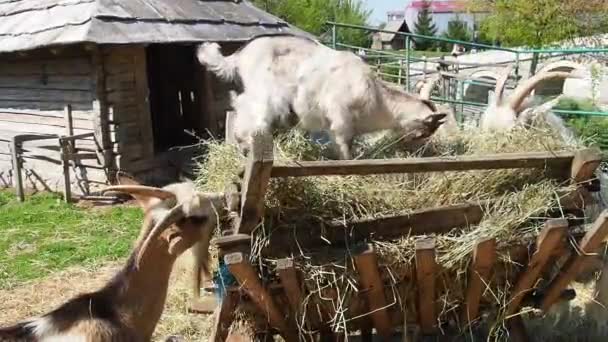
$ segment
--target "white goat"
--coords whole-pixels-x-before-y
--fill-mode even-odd
[[[216,221],[216,209],[221,207],[224,195],[215,194],[198,193],[192,183],[179,183],[161,189],[135,185],[121,185],[108,188],[104,191],[124,192],[132,195],[138,202],[145,214],[140,234],[133,252],[125,266],[101,290],[80,295],[41,317],[26,321],[7,328],[0,328],[0,341],[25,341],[38,342],[73,341],[133,341],[144,342],[150,340],[163,311],[167,293],[170,274],[176,258],[194,244],[210,234]]]
[[[568,72],[542,72],[535,75],[526,80],[515,89],[508,99],[504,99],[504,92],[507,80],[512,69],[512,65],[505,70],[497,81],[495,95],[494,99],[482,115],[481,122],[481,126],[482,130],[508,130],[515,126],[518,122],[519,115],[526,107],[525,100],[536,87],[540,83],[547,80],[557,78],[568,78],[571,74]]]
[[[379,79],[364,61],[353,53],[336,51],[309,39],[292,36],[267,36],[255,38],[235,53],[227,57],[222,55],[218,43],[203,44],[198,50],[197,55],[200,62],[220,77],[229,81],[240,80],[244,91],[232,102],[236,114],[234,134],[242,149],[248,149],[256,132],[270,132],[275,124],[292,127],[299,123],[302,128],[309,130],[329,130],[333,140],[338,146],[341,159],[350,159],[352,141],[355,136],[388,129],[397,129],[406,136],[405,140],[417,140],[431,136],[442,124],[446,115],[437,112],[434,104],[427,100],[423,100]]]

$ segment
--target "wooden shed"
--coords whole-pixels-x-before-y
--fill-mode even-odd
[[[226,111],[229,107],[227,87],[200,66],[195,57],[196,44],[206,41],[219,41],[228,54],[256,35],[284,33],[306,34],[245,1],[167,0],[20,0],[0,2],[0,186],[11,186],[16,177],[12,166],[16,163],[23,165],[24,186],[57,190],[65,184],[64,169],[68,167],[72,170],[71,182],[76,192],[87,193],[110,181],[117,170],[123,170],[149,183],[162,183],[175,179],[191,160],[187,149],[174,149],[197,141],[186,130],[200,135],[221,134]],[[75,157],[66,162],[67,155]],[[70,145],[66,155],[65,144]]]

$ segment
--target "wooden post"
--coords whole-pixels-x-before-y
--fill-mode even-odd
[[[255,270],[252,266],[245,258],[244,254],[240,252],[236,252],[224,255],[224,260],[229,270],[237,280],[240,286],[263,313],[265,313],[272,328],[278,329],[287,341],[296,341],[297,338],[294,339],[293,333],[289,330],[283,314],[268,292],[263,286]]]
[[[575,152],[574,157],[572,161],[571,171],[571,175],[572,181],[576,184],[583,183],[588,181],[594,178],[595,169],[596,170],[600,164],[602,160],[602,152],[597,148],[591,148],[580,150]]]
[[[219,310],[215,319],[215,327],[212,338],[209,340],[215,342],[222,342],[226,341],[229,333],[230,327],[234,321],[235,313],[237,306],[239,298],[238,292],[227,291],[226,295],[223,299]]]
[[[527,342],[530,340],[526,331],[526,329],[521,316],[515,316],[507,322],[509,333],[510,341],[519,342]]]
[[[70,143],[60,138],[59,141],[61,161],[63,171],[64,181],[64,189],[63,193],[65,202],[70,203],[72,199],[71,189],[70,170],[70,158],[71,154],[69,145]]]
[[[266,135],[256,134],[254,138],[251,148],[247,167],[246,168],[242,187],[241,202],[241,214],[238,227],[238,233],[248,234],[252,232],[259,222],[263,215],[264,209],[264,200],[273,165],[273,140],[271,135]]]
[[[387,310],[387,304],[384,291],[384,287],[381,279],[376,255],[372,245],[367,245],[364,251],[354,256],[355,263],[359,276],[359,280],[367,297],[371,319],[378,333],[385,338],[389,338],[393,333],[393,329],[391,325],[391,320]]]
[[[589,258],[593,256],[590,254],[596,252],[608,235],[608,210],[604,210],[599,216],[594,223],[592,228],[584,236],[579,245],[577,250],[580,254],[574,253],[564,265],[557,276],[550,284],[541,303],[541,310],[545,312],[561,297],[562,292],[576,277],[584,267]]]
[[[16,194],[20,202],[24,202],[25,198],[24,194],[22,172],[22,163],[20,155],[21,153],[21,142],[16,135],[11,140],[11,152],[13,168],[13,173],[14,181],[13,183],[15,188]]]
[[[433,335],[436,331],[436,325],[437,319],[435,305],[435,282],[436,284],[435,273],[437,267],[435,257],[435,247],[436,243],[434,238],[426,238],[417,241],[415,246],[416,252],[416,277],[418,293],[418,311],[421,329],[424,335]]]
[[[473,254],[473,258],[470,271],[468,285],[464,307],[462,314],[461,320],[464,324],[468,325],[477,320],[479,315],[479,309],[480,303],[484,289],[489,282],[491,272],[497,257],[496,252],[496,240],[492,238],[480,240],[476,245]]]
[[[506,310],[506,317],[516,314],[520,307],[521,303],[525,296],[534,286],[545,267],[553,254],[554,250],[558,247],[567,233],[568,223],[565,219],[548,220],[537,240],[537,250],[532,256],[528,266],[518,278],[517,282],[514,288]]]

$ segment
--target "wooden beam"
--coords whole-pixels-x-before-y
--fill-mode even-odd
[[[541,309],[545,312],[555,303],[558,301],[563,291],[576,277],[584,268],[587,261],[597,250],[604,241],[608,235],[608,210],[604,210],[599,216],[594,223],[590,231],[588,231],[580,242],[577,251],[581,254],[574,253],[563,266],[559,273],[549,286],[541,303]]]
[[[593,148],[589,149],[585,149],[574,152],[574,157],[572,161],[571,168],[571,175],[572,181],[576,184],[583,183],[588,181],[595,177],[595,171],[599,166],[603,158],[601,150],[598,148]]]
[[[362,286],[362,291],[365,291],[368,303],[371,319],[378,333],[385,338],[389,338],[393,333],[393,329],[387,307],[387,302],[385,296],[383,283],[380,276],[380,272],[378,268],[378,263],[375,251],[371,245],[366,245],[366,249],[359,253],[353,256],[357,271],[359,275],[359,281]]]
[[[235,314],[239,298],[239,292],[227,292],[221,303],[220,308],[215,318],[215,324],[213,334],[210,341],[217,342],[225,342],[228,336],[230,329],[235,317]]]
[[[461,320],[464,324],[469,325],[477,320],[479,316],[479,309],[480,303],[484,290],[489,282],[492,269],[497,258],[496,249],[496,240],[493,238],[478,240],[473,253],[473,259],[469,273],[469,279],[464,307],[462,314]]]
[[[536,152],[491,154],[480,156],[465,156],[399,159],[361,160],[319,161],[306,161],[284,162],[273,166],[271,177],[298,177],[332,175],[363,175],[401,173],[417,173],[455,171],[484,170],[522,168],[548,168],[560,170],[566,169],[571,166],[575,153],[570,151],[560,151],[556,152]]]
[[[527,293],[533,289],[540,276],[542,271],[547,267],[547,264],[553,254],[554,250],[558,247],[566,235],[568,227],[568,222],[564,219],[548,220],[537,240],[537,250],[532,256],[528,266],[518,278],[507,306],[506,314],[507,318],[517,313],[520,307],[522,301]]]
[[[249,297],[256,305],[261,312],[265,314],[271,327],[279,330],[284,338],[288,341],[296,341],[297,338],[294,339],[294,334],[290,330],[283,314],[271,296],[262,284],[257,273],[250,263],[246,260],[243,253],[237,252],[225,255],[224,260],[230,272],[236,279],[241,287]]]
[[[267,134],[258,134],[254,136],[242,185],[241,213],[238,228],[238,233],[250,234],[259,222],[263,215],[265,202],[264,202],[267,186],[270,179],[270,175],[273,165],[273,140],[271,135]]]
[[[17,197],[20,202],[24,202],[25,198],[24,193],[23,183],[22,166],[22,161],[20,157],[21,144],[17,135],[11,139],[11,151],[12,163],[13,169],[14,185],[16,192]]]
[[[415,245],[416,253],[416,278],[418,294],[418,311],[421,330],[424,335],[432,335],[436,333],[437,318],[435,305],[436,297],[435,289],[436,281],[436,272],[437,266],[435,258],[435,249],[436,243],[434,238],[426,238],[416,241]]]

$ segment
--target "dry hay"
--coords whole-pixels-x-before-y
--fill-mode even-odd
[[[254,262],[260,266],[262,272],[272,277],[276,261],[258,253],[266,246],[268,235],[311,219],[327,221],[347,221],[405,214],[414,210],[474,201],[491,200],[494,204],[486,209],[483,221],[478,225],[437,236],[437,260],[440,267],[438,309],[440,321],[459,326],[458,315],[466,287],[467,271],[473,249],[479,238],[495,238],[498,242],[499,261],[496,274],[484,293],[484,306],[493,308],[487,327],[497,339],[504,335],[503,312],[514,273],[520,265],[511,260],[510,245],[533,242],[541,227],[543,214],[558,207],[558,191],[565,186],[547,178],[544,170],[524,170],[520,169],[419,174],[413,175],[280,178],[271,180],[267,194],[265,223],[255,231]],[[468,129],[450,140],[434,141],[414,153],[408,152],[392,137],[356,142],[359,156],[366,158],[406,157],[430,153],[434,155],[478,155],[492,153],[554,151],[580,149],[584,144],[577,141],[563,141],[549,127],[520,129],[502,133],[483,133],[475,129]],[[344,331],[359,315],[367,314],[352,306],[359,291],[357,276],[350,253],[355,246],[346,246],[342,249],[306,251],[294,257],[296,265],[302,272],[307,293],[307,313],[330,312],[326,319],[335,331]],[[392,310],[405,311],[410,318],[415,317],[415,289],[410,280],[416,237],[406,237],[390,241],[370,241],[378,253],[381,270],[386,285],[391,285],[393,296],[387,298]],[[244,159],[233,146],[213,141],[206,143],[207,156],[201,164],[198,182],[201,188],[208,191],[221,191],[230,183],[236,181],[244,165]],[[328,157],[328,148],[311,142],[300,133],[294,131],[276,138],[278,160],[322,160]]]

